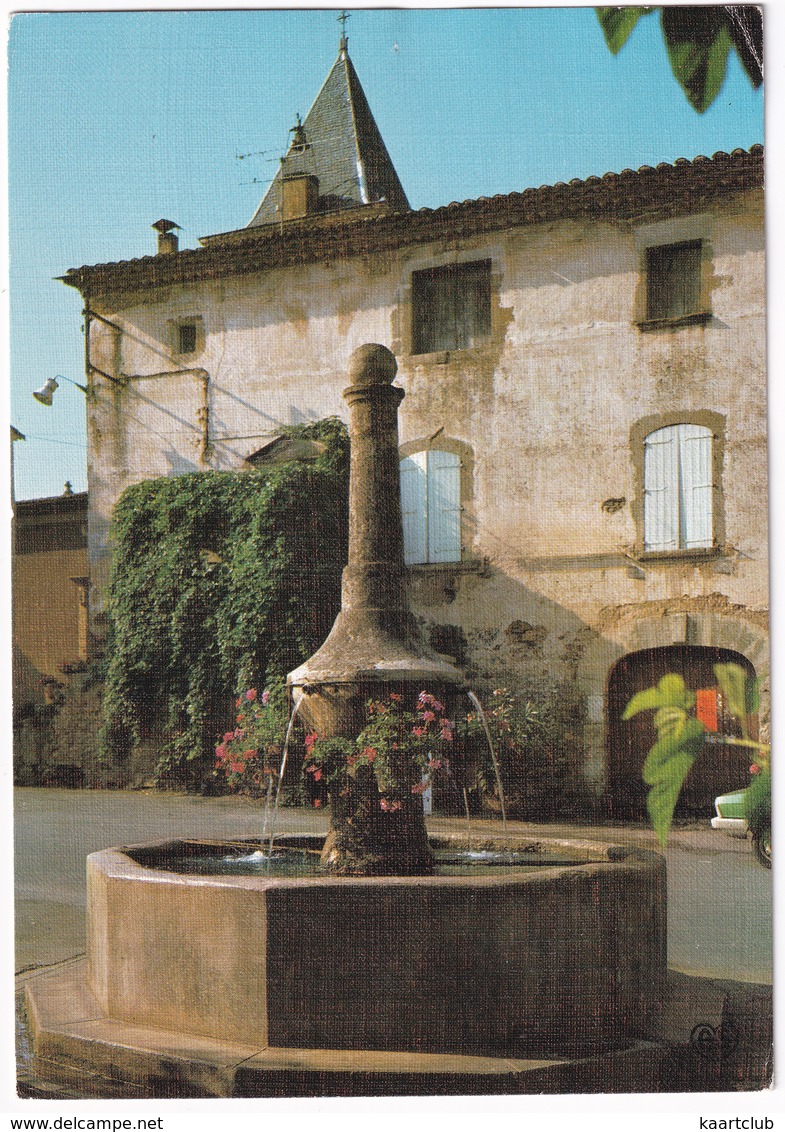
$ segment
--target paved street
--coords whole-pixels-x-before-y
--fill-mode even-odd
[[[26,788],[15,791],[16,970],[60,961],[85,951],[85,856],[98,849],[171,837],[245,837],[261,833],[262,807],[238,798],[208,798],[140,792],[73,791]],[[772,982],[771,873],[757,865],[748,843],[713,832],[706,823],[674,832],[667,854],[669,899],[668,906],[669,965],[689,973],[757,982]],[[652,833],[642,827],[542,825],[510,823],[516,832],[555,836],[574,836],[656,847]],[[288,809],[279,815],[278,830],[292,832],[324,832],[327,818],[317,811]],[[435,818],[430,826],[438,831],[464,824]],[[498,831],[499,823],[477,822],[473,829]]]

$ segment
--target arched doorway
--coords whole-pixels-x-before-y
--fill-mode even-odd
[[[733,650],[677,644],[664,647],[646,649],[626,655],[615,664],[609,676],[607,701],[608,721],[608,770],[612,812],[621,817],[641,817],[646,815],[646,787],[641,776],[643,763],[656,738],[652,712],[644,712],[625,722],[621,717],[627,704],[636,692],[655,685],[666,673],[680,673],[691,690],[716,688],[713,666],[719,663],[736,663],[754,677],[754,668],[746,658]],[[742,748],[720,744],[706,745],[687,776],[676,810],[676,814],[708,816],[712,813],[715,796],[747,785],[749,778],[750,753]],[[717,711],[719,730],[727,734],[739,733],[724,708],[721,695],[717,689]],[[752,728],[757,734],[757,717],[752,722]]]

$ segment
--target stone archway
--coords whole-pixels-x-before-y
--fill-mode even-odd
[[[751,667],[760,681],[761,701],[758,716],[760,738],[769,742],[769,641],[767,613],[732,604],[724,595],[712,594],[700,597],[688,597],[609,608],[602,611],[593,629],[586,633],[576,667],[576,677],[587,706],[584,739],[586,754],[583,771],[584,786],[589,793],[612,804],[609,750],[611,727],[608,694],[611,675],[618,662],[629,654],[677,645],[723,650],[736,654]]]
[[[711,647],[678,644],[626,654],[613,666],[608,681],[607,706],[607,759],[608,785],[612,810],[619,817],[645,817],[647,788],[642,778],[642,767],[649,750],[656,740],[653,713],[647,712],[625,721],[622,717],[625,706],[634,694],[655,684],[667,673],[680,673],[690,689],[715,689],[716,681],[713,670],[715,664],[736,663],[754,677],[753,667],[747,659],[735,651]],[[676,810],[677,814],[707,815],[713,812],[713,800],[717,795],[748,784],[750,756],[744,749],[723,744],[706,746],[687,775]],[[717,697],[722,732],[730,734],[740,733],[730,717],[723,718],[721,696]],[[757,734],[757,717],[752,726]]]

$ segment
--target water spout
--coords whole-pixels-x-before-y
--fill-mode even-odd
[[[499,797],[503,829],[506,833],[506,806],[499,765],[486,717],[481,704],[475,693],[471,690],[467,690],[467,694],[477,710],[479,718],[485,733],[494,769]]]
[[[272,798],[273,774],[270,775],[267,791],[262,836],[262,844],[267,840],[269,827],[268,864],[273,852],[279,802],[283,778],[287,763],[290,738],[302,699],[302,692],[295,697],[285,736],[281,762],[278,773],[278,779],[271,813],[270,803]]]

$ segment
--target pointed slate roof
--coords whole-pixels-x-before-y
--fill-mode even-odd
[[[305,146],[300,145],[297,132],[284,160],[248,227],[254,227],[280,221],[280,178],[308,174],[318,177],[320,212],[332,212],[387,200],[392,212],[409,212],[409,204],[372,114],[355,69],[349,57],[344,38],[338,57],[302,125],[305,137]]]

